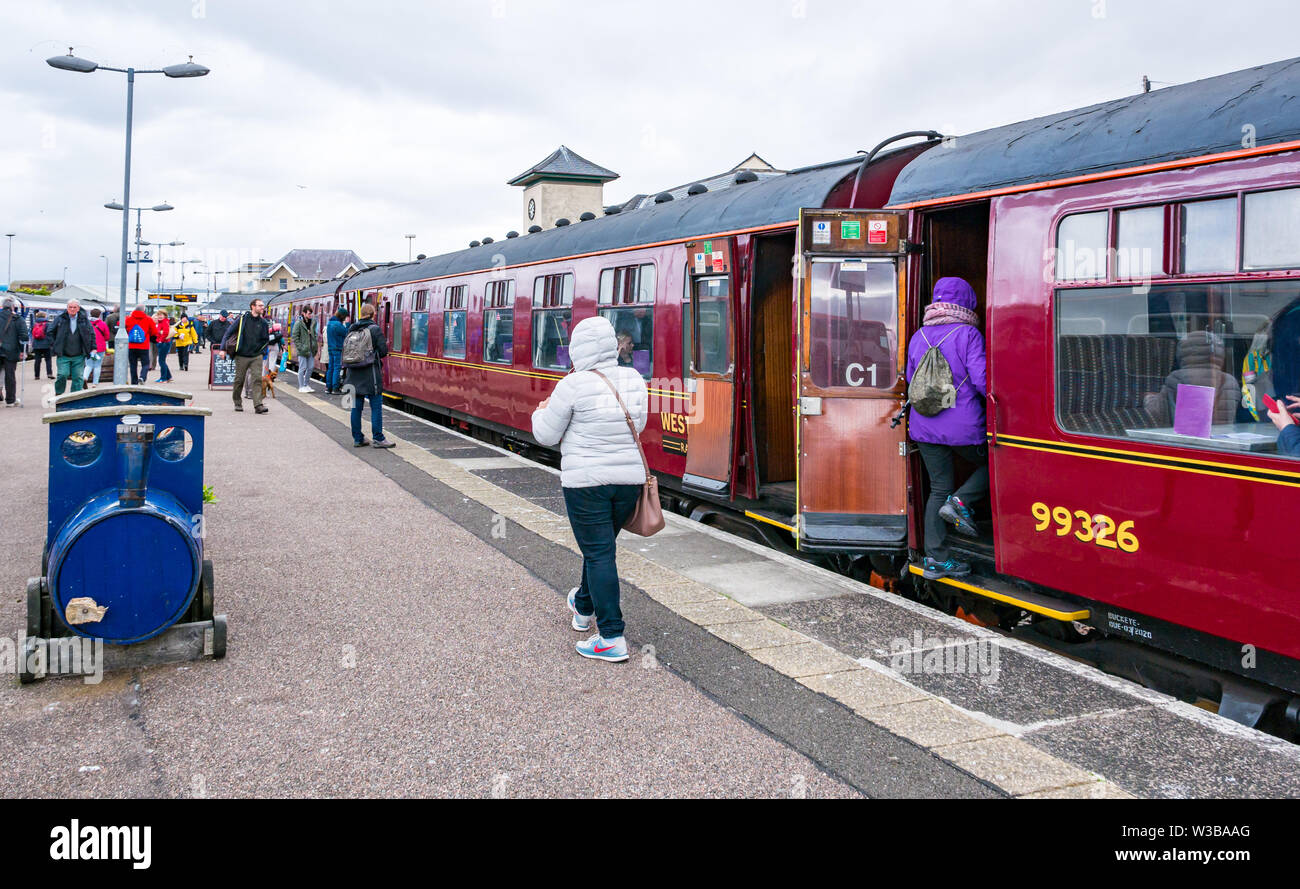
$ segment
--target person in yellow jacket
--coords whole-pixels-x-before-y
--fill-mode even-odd
[[[198,343],[197,331],[187,314],[183,314],[172,330],[172,337],[176,350],[180,370],[187,371],[189,360],[189,349]]]

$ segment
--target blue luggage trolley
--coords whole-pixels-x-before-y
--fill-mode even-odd
[[[43,418],[50,432],[47,538],[41,576],[29,579],[27,595],[27,634],[18,673],[24,682],[40,678],[43,671],[31,667],[55,662],[54,642],[85,640],[101,643],[103,669],[194,659],[206,655],[223,658],[226,645],[226,617],[213,612],[213,566],[204,558],[203,511],[204,419],[211,411],[185,405],[187,394],[147,387],[101,387],[56,401],[56,410]]]

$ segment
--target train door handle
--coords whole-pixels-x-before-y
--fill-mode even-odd
[[[990,443],[995,446],[997,445],[997,437],[999,430],[999,413],[997,396],[990,392],[987,396],[989,417],[988,420]]]

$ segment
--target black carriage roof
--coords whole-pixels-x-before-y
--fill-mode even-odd
[[[1259,146],[1300,139],[1300,58],[1296,58],[1265,65],[958,137],[953,144],[928,150],[911,162],[896,178],[889,205],[896,206],[943,197],[981,192],[1240,149],[1250,134]]]
[[[852,158],[802,169],[764,180],[737,184],[727,188],[610,215],[487,244],[410,263],[365,270],[347,280],[342,289],[348,291],[485,270],[502,265],[509,266],[668,241],[797,221],[800,208],[822,206],[833,187],[844,177],[855,172],[861,158]],[[305,291],[289,294],[295,301]]]
[[[334,296],[340,282],[337,278],[329,281],[308,285],[304,287],[289,291],[279,291],[267,301],[267,307],[290,301],[297,301],[322,296]]]

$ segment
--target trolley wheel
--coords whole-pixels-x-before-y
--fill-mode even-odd
[[[32,577],[28,579],[26,590],[26,609],[27,619],[26,636],[42,637],[41,602],[41,579],[37,577]]]
[[[24,640],[19,653],[18,676],[20,684],[30,684],[36,681],[38,677],[34,673],[29,671],[27,667],[33,661],[36,642],[35,637],[29,637]]]
[[[212,654],[214,659],[219,659],[224,658],[227,648],[227,615],[215,615],[213,618],[213,650]]]
[[[200,609],[199,620],[207,620],[213,618],[214,600],[214,574],[212,562],[205,559],[202,563],[200,585],[198,594],[200,598]]]

